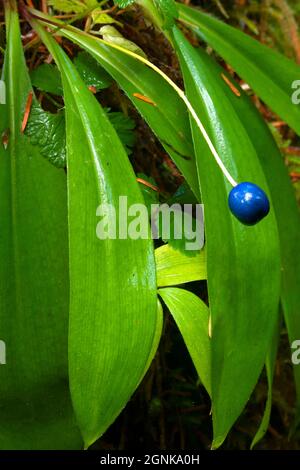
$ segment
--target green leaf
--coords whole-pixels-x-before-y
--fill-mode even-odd
[[[55,166],[59,168],[66,168],[66,146],[65,123],[65,114],[62,109],[56,114],[52,114],[43,110],[36,101],[32,106],[25,133],[30,139],[31,144],[39,147],[41,154],[51,162]],[[111,123],[114,127],[118,135],[126,150],[129,156],[132,152],[132,148],[135,143],[135,134],[133,130],[135,126],[135,122],[130,118],[119,112],[112,112],[108,109],[105,110]]]
[[[134,3],[134,0],[114,0],[114,3],[121,8],[125,8],[130,5]]]
[[[114,127],[117,133],[119,138],[124,146],[126,150],[128,155],[131,155],[132,151],[136,141],[136,136],[134,131],[136,124],[134,120],[128,116],[127,116],[121,112],[113,112],[109,109],[106,109],[107,115],[111,123]]]
[[[203,249],[192,258],[166,244],[156,249],[155,254],[157,278],[157,283],[158,287],[172,286],[189,282],[207,279],[205,250]]]
[[[31,84],[40,90],[57,95],[62,95],[62,87],[60,73],[55,65],[48,64],[45,63],[40,65],[35,69],[30,72]]]
[[[187,208],[182,208],[181,204],[174,204],[170,205],[166,203],[160,205],[159,210],[153,210],[151,216],[152,226],[157,237],[160,238],[171,246],[176,250],[179,250],[187,256],[194,257],[204,245],[203,213],[199,212],[194,218],[192,208],[191,204],[188,211]]]
[[[79,53],[74,60],[74,64],[77,68],[78,72],[85,83],[88,87],[90,86],[95,87],[97,91],[108,88],[111,84],[112,80],[108,73],[103,69],[95,59],[85,52],[79,52]]]
[[[238,116],[252,142],[265,174],[270,191],[279,231],[281,258],[281,275],[282,279],[281,292],[281,302],[288,331],[290,344],[299,338],[300,326],[299,306],[300,302],[300,258],[299,243],[300,223],[299,210],[292,185],[282,156],[271,133],[269,128],[248,96],[240,90],[241,96],[238,100],[226,84],[222,81],[223,90]],[[294,365],[294,371],[297,395],[297,406],[300,412],[300,366]],[[210,63],[216,74],[221,73],[222,69],[211,59]],[[231,79],[235,87],[239,86]]]
[[[187,183],[184,181],[179,187],[175,193],[168,201],[169,204],[174,204],[178,203],[183,204],[196,204],[200,202],[196,199],[194,194],[191,190]]]
[[[145,369],[143,375],[145,375],[149,368],[157,352],[162,333],[163,329],[163,309],[161,304],[158,298],[157,299],[157,314],[156,327],[153,339],[152,346]]]
[[[17,11],[11,10],[14,2],[7,2],[6,9],[7,47],[5,60],[4,75],[7,86],[7,106],[0,105],[0,135],[6,129],[9,140],[7,151],[0,145],[0,218],[1,222],[0,243],[0,306],[1,340],[6,343],[7,363],[0,366],[0,448],[6,450],[80,449],[83,445],[72,410],[68,381],[67,347],[69,298],[66,177],[63,171],[55,168],[30,145],[28,137],[20,133],[25,106],[31,86],[23,54]]]
[[[171,28],[174,24],[176,18],[177,20],[178,16],[178,10],[176,4],[174,0],[154,0],[154,3],[162,15],[164,20],[163,28],[167,29]]]
[[[277,353],[280,336],[280,318],[278,315],[278,320],[274,330],[273,336],[271,342],[266,361],[266,370],[268,385],[268,392],[266,404],[264,414],[259,428],[251,444],[251,449],[263,438],[268,429],[269,425],[272,407],[272,398],[273,382],[275,370],[276,360]]]
[[[128,196],[127,204],[144,203],[125,151],[105,112],[83,83],[72,63],[55,41],[37,22],[32,23],[56,61],[62,74],[66,110],[68,177],[70,283],[69,372],[71,391],[75,413],[87,447],[103,434],[124,407],[141,380],[153,349],[153,342],[157,328],[156,282],[154,256],[151,239],[139,240],[112,238],[101,240],[97,237],[99,220],[96,216],[99,204],[111,204],[119,217],[119,196]],[[109,210],[108,221],[113,224],[113,213]]]
[[[96,39],[83,34],[77,29],[73,27],[64,28],[61,23],[60,33],[86,50],[107,70],[126,93],[163,145],[187,181],[199,201],[200,200],[199,187],[195,162],[192,140],[186,107],[172,87],[168,84],[156,73],[133,58],[107,45]],[[133,95],[138,93],[151,99],[156,106],[145,103]]]
[[[174,0],[137,0],[136,3],[140,5],[144,9],[146,14],[156,26],[163,29],[167,35],[166,31],[170,29],[175,23],[175,21],[178,17],[178,10],[176,4]]]
[[[95,7],[95,9],[98,5],[98,1],[96,0],[48,0],[48,2],[49,6],[53,6],[55,9],[65,13],[69,13],[73,12],[78,13],[82,13],[89,9]]]
[[[282,55],[260,43],[242,32],[217,20],[210,16],[199,11],[183,5],[178,5],[180,15],[180,19],[193,29],[197,35],[217,51],[236,71],[253,89],[258,96],[274,111],[280,116],[300,135],[300,107],[292,103],[292,96],[294,91],[292,85],[300,77],[300,67],[296,64]]]
[[[211,348],[209,334],[209,310],[205,303],[194,294],[182,289],[176,288],[165,288],[158,291],[158,292],[170,311],[179,329],[190,355],[200,379],[209,394],[211,394]]]
[[[280,289],[279,240],[273,206],[268,217],[255,226],[247,227],[238,222],[230,213],[227,200],[231,187],[214,160],[207,145],[195,124],[191,121],[203,202],[205,209],[206,244],[209,302],[212,320],[212,407],[214,430],[213,448],[221,445],[231,427],[242,411],[255,385],[263,366],[277,317]],[[187,95],[232,176],[238,181],[253,181],[269,192],[254,144],[223,90],[224,82],[211,64],[211,59],[201,50],[194,49],[183,36],[178,29],[174,28],[174,40],[183,72]]]
[[[111,16],[105,13],[103,13],[101,8],[94,10],[91,15],[92,16],[93,26],[97,24],[110,24],[115,23],[119,25],[120,26],[122,26],[122,23],[119,22]]]
[[[99,32],[103,37],[104,40],[109,43],[115,44],[122,47],[143,57],[146,58],[146,54],[144,52],[138,45],[131,41],[125,38],[124,37],[115,27],[108,25],[107,25],[100,28]]]
[[[111,85],[112,80],[108,73],[88,54],[85,52],[81,52],[74,58],[74,63],[81,77],[88,87],[92,86],[96,88],[97,91],[107,88]],[[30,74],[32,85],[39,89],[39,90],[61,96],[63,93],[60,73],[57,66],[45,63],[30,72]]]
[[[1,80],[0,81],[0,105],[5,105],[6,103],[6,86],[5,81]]]
[[[55,166],[59,168],[64,168],[66,165],[66,146],[65,123],[65,118],[64,111],[60,111],[56,114],[52,114],[43,110],[38,103],[33,103],[25,132],[28,137],[30,137],[30,143],[39,147],[41,154],[46,158]]]

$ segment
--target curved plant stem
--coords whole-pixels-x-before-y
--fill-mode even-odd
[[[119,50],[133,57],[143,63],[156,72],[161,75],[164,80],[169,83],[176,92],[184,102],[186,106],[197,125],[213,155],[218,165],[221,169],[224,175],[232,186],[237,186],[237,183],[231,175],[225,166],[202,123],[192,105],[185,94],[183,90],[179,87],[162,71],[156,66],[148,60],[141,56],[118,45],[113,44],[103,40],[104,39],[98,39],[107,45]]]
[[[119,45],[114,44],[99,38],[92,36],[85,32],[78,30],[82,34],[91,37],[95,40],[99,41],[108,46],[116,49],[132,57],[146,65],[160,75],[176,92],[183,101],[204,138],[216,162],[226,178],[234,188],[238,184],[228,171],[217,151],[208,134],[199,117],[182,89],[175,84],[168,75],[167,75],[155,65],[145,58]],[[71,28],[59,22],[55,22],[51,19],[37,11],[36,10],[28,9],[28,13],[33,17],[41,21],[45,22],[50,26],[57,26],[59,29],[64,28]]]

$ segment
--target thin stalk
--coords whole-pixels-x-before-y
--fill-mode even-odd
[[[218,153],[205,128],[193,107],[182,89],[175,84],[165,73],[147,59],[137,54],[118,45],[106,41],[102,39],[98,38],[80,30],[76,31],[81,34],[85,35],[108,46],[118,50],[132,57],[146,65],[157,73],[170,85],[183,101],[204,138],[216,162],[226,178],[234,188],[238,184],[228,171]],[[47,23],[47,25],[51,27],[55,26],[59,29],[70,29],[70,27],[53,22],[52,19],[48,19],[46,15],[40,15],[38,11],[34,10],[28,9],[29,14],[34,18]]]
[[[237,186],[237,183],[230,174],[222,161],[206,130],[193,107],[182,89],[175,84],[167,75],[156,66],[152,63],[143,57],[138,55],[131,51],[125,49],[118,45],[112,44],[100,39],[100,41],[130,55],[146,65],[152,69],[160,75],[164,80],[170,84],[170,85],[184,102],[186,106],[203,136],[215,159],[218,165],[221,169],[224,175],[233,187]]]

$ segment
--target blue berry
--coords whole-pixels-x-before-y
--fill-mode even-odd
[[[253,225],[257,223],[262,219],[268,215],[270,208],[270,204],[266,193],[258,186],[252,183],[244,182],[239,184],[231,190],[228,201],[231,212],[239,221],[246,225]]]

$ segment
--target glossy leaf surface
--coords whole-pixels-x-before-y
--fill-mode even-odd
[[[300,107],[293,102],[292,97],[295,91],[293,85],[300,77],[300,67],[292,61],[235,28],[224,23],[202,12],[183,5],[178,5],[181,19],[196,32],[198,36],[216,50],[254,90],[257,94],[267,105],[287,122],[296,132],[300,135]]]
[[[205,250],[203,249],[194,256],[187,256],[184,252],[176,250],[167,244],[156,249],[155,253],[157,276],[157,284],[159,287],[172,286],[194,281],[207,279]]]
[[[266,403],[264,412],[261,423],[257,432],[253,440],[251,445],[251,449],[263,438],[267,431],[269,426],[272,408],[273,387],[273,383],[275,371],[276,359],[278,347],[280,336],[280,318],[278,315],[278,320],[274,330],[273,336],[271,341],[269,350],[267,356],[265,365],[268,385],[268,390]]]
[[[83,445],[72,409],[68,381],[67,349],[69,293],[67,224],[67,201],[66,178],[64,172],[55,168],[29,143],[29,139],[20,131],[28,95],[32,91],[23,53],[17,12],[12,10],[13,2],[6,3],[7,50],[5,59],[4,76],[7,87],[7,106],[0,105],[0,133],[6,132],[8,139],[8,148],[0,147],[0,218],[1,222],[0,245],[0,335],[6,346],[6,364],[0,366],[0,448],[21,450],[68,449],[80,449]]]
[[[87,447],[91,445],[111,424],[125,405],[142,378],[152,350],[157,320],[156,285],[154,258],[151,238],[134,240],[129,237],[99,239],[99,217],[107,214],[107,224],[114,224],[114,207],[118,217],[121,212],[119,205],[119,196],[126,196],[128,207],[143,201],[136,179],[123,147],[105,112],[80,78],[73,64],[49,34],[35,22],[37,31],[53,56],[61,72],[65,99],[67,144],[70,281],[70,313],[69,358],[70,384],[75,413]],[[106,209],[99,210],[99,204],[107,204]],[[126,223],[121,227],[127,229]]]
[[[223,80],[221,85],[225,94],[233,107],[252,142],[265,175],[271,195],[279,233],[281,257],[281,303],[291,345],[300,336],[300,317],[299,313],[300,295],[300,253],[299,248],[300,216],[294,190],[292,186],[284,160],[268,126],[263,119],[249,97],[240,89],[241,96],[238,100]],[[297,407],[300,413],[300,365],[294,365],[294,371],[297,395]],[[221,74],[223,69],[210,59],[210,65],[216,74]],[[238,84],[231,79],[233,85],[238,88]]]
[[[277,229],[273,208],[267,218],[254,227],[247,227],[238,222],[229,212],[227,201],[230,185],[221,172],[194,122],[192,120],[193,136],[205,213],[209,299],[212,321],[212,377],[211,381],[214,431],[214,447],[221,445],[232,425],[241,412],[249,398],[262,369],[276,319],[279,301],[280,286],[279,246]],[[179,56],[188,96],[208,132],[228,170],[237,181],[252,181],[258,184],[268,192],[267,185],[253,144],[243,125],[220,85],[223,81],[211,65],[209,57],[201,50],[197,51],[190,45],[177,28],[174,28],[174,43]]]
[[[183,289],[175,288],[165,288],[159,290],[159,294],[169,309],[180,331],[190,355],[199,376],[209,394],[211,390],[211,375],[209,327],[209,310],[205,303],[194,294]]]
[[[112,76],[124,91],[157,136],[187,181],[196,196],[200,199],[199,188],[190,129],[186,107],[173,89],[156,73],[137,60],[95,38],[90,36],[71,26],[67,28],[62,26],[58,31],[63,35],[77,44],[90,53]],[[149,104],[133,95],[139,94],[151,100],[155,105]],[[40,15],[46,19],[46,15]]]

